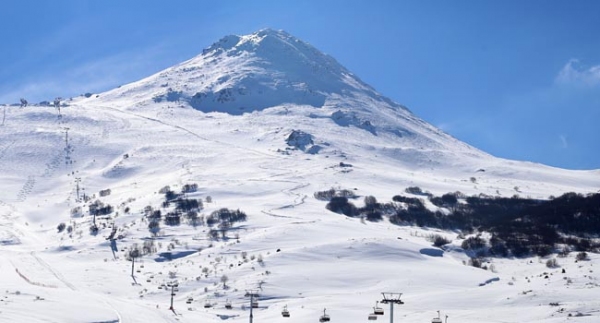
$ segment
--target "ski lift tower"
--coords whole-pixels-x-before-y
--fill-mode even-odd
[[[81,177],[77,177],[75,178],[76,186],[77,202],[81,202],[80,197],[80,185],[79,185],[81,181]]]
[[[400,298],[402,294],[403,293],[382,292],[383,298],[383,300],[379,303],[386,304],[390,304],[390,323],[393,323],[393,314],[394,304],[399,305],[405,304],[404,303]]]
[[[63,127],[63,130],[65,134],[65,142],[66,150],[68,149],[69,145],[68,131],[71,129],[68,127]]]
[[[171,288],[170,308],[169,309],[173,311],[174,311],[173,303],[173,299],[176,294],[175,295],[175,290],[178,286],[178,282],[177,281],[174,281],[167,283],[167,286]]]
[[[250,311],[249,322],[252,323],[253,323],[253,308],[257,308],[258,306],[258,302],[255,300],[259,295],[257,290],[248,290],[245,295],[246,297],[250,297]]]

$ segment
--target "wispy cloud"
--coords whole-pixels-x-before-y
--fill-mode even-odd
[[[471,115],[460,115],[438,124],[444,130],[491,154],[504,157],[540,162],[552,165],[576,169],[585,169],[598,168],[598,151],[596,147],[600,146],[600,131],[597,125],[600,115],[600,65],[582,66],[577,60],[570,60],[563,65],[546,84],[530,91],[508,95],[492,109],[481,109],[486,112],[479,117]]]
[[[589,67],[582,65],[580,61],[576,59],[570,59],[565,65],[558,74],[555,80],[556,84],[563,85],[590,86],[592,87],[600,86],[600,65],[591,66]]]
[[[453,127],[450,123],[446,122],[442,122],[444,123],[438,123],[436,126],[436,127],[445,132],[447,132],[449,133],[453,131],[455,127]]]
[[[564,135],[559,135],[560,142],[561,146],[561,148],[567,149],[568,148],[568,144],[567,137]]]
[[[96,93],[108,90],[117,86],[140,79],[175,63],[168,61],[168,54],[164,46],[154,46],[156,47],[120,53],[87,61],[65,68],[56,67],[42,73],[20,81],[18,84],[10,84],[0,88],[0,103],[16,103],[20,97],[25,97],[31,102],[38,102],[42,100],[50,100],[58,96],[67,97],[73,97],[88,92]]]

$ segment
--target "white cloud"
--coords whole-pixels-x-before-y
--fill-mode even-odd
[[[450,123],[440,123],[436,125],[436,127],[445,132],[450,132],[452,131],[454,127],[452,127]]]
[[[567,137],[564,135],[559,135],[560,143],[561,143],[561,147],[565,149],[568,148],[568,144]]]
[[[588,67],[582,65],[579,60],[575,59],[570,59],[566,64],[561,70],[554,81],[558,84],[568,85],[589,86],[600,86],[600,65]]]
[[[56,67],[45,73],[22,81],[18,84],[0,86],[0,103],[16,103],[20,97],[25,97],[31,102],[38,102],[42,100],[51,100],[58,96],[67,98],[76,96],[87,92],[98,93],[150,75],[171,64],[166,58],[167,55],[165,46],[157,46],[152,48],[121,53],[88,61],[62,69]]]

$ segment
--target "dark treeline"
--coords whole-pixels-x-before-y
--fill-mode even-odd
[[[204,208],[204,204],[201,199],[187,198],[187,193],[193,193],[198,191],[198,184],[184,184],[180,193],[171,190],[170,186],[166,186],[160,189],[159,193],[164,194],[164,200],[162,203],[162,207],[166,213],[164,213],[159,209],[155,209],[150,205],[145,207],[144,211],[148,224],[149,231],[155,235],[159,234],[161,220],[163,220],[165,225],[172,226],[179,226],[184,221],[195,227],[200,226],[207,225],[210,229],[208,234],[211,239],[218,239],[220,235],[223,239],[227,238],[227,232],[238,222],[243,222],[247,220],[247,215],[243,211],[224,208],[219,209],[207,215],[199,214]],[[206,197],[207,202],[212,200],[212,198]]]
[[[516,196],[509,198],[485,196],[484,195],[467,197],[458,192],[436,197],[430,194],[421,194],[419,198],[396,195],[390,203],[378,203],[372,195],[365,197],[365,207],[357,207],[346,197],[333,194],[326,207],[331,211],[353,217],[361,217],[371,221],[379,221],[386,215],[392,223],[399,225],[412,225],[454,230],[459,230],[465,234],[480,232],[487,232],[491,234],[489,241],[477,241],[473,238],[467,239],[463,246],[468,249],[476,249],[492,256],[525,256],[533,254],[544,256],[554,252],[577,251],[600,251],[600,244],[595,239],[600,233],[600,194],[590,194],[586,195],[571,193],[547,200],[526,199]],[[423,204],[427,198],[431,203],[448,211],[431,211]],[[412,193],[416,188],[410,188]]]
[[[96,201],[92,203],[88,206],[89,212],[92,215],[99,216],[103,215],[107,215],[113,212],[114,208],[110,205],[109,204],[105,204],[99,200],[96,200]]]

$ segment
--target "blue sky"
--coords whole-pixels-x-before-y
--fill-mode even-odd
[[[77,95],[87,92],[100,92],[134,81],[197,55],[206,47],[227,34],[248,34],[262,28],[283,29],[330,55],[384,95],[406,106],[417,115],[461,140],[499,157],[537,162],[570,169],[600,169],[600,43],[600,1],[377,1],[330,0],[308,1],[167,1],[5,0],[0,11],[0,35],[3,43],[0,52],[0,103],[15,103],[22,96],[33,102]]]

